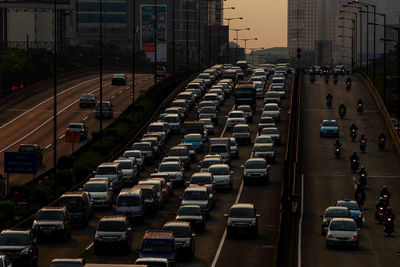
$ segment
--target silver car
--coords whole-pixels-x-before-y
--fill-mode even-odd
[[[327,249],[334,245],[345,245],[350,246],[356,249],[360,248],[359,247],[359,238],[358,229],[354,219],[350,218],[333,218],[330,222],[327,231],[326,239]]]
[[[230,192],[232,189],[232,177],[233,171],[231,171],[229,165],[227,164],[215,164],[210,166],[208,170],[212,175],[214,178],[214,184],[216,189],[220,189],[224,188],[229,190]]]

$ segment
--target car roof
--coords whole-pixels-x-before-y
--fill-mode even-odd
[[[54,259],[50,262],[53,263],[59,263],[57,262],[62,263],[83,263],[84,261],[84,259],[82,258],[69,259],[65,258],[60,258],[58,259]]]
[[[138,258],[135,262],[135,263],[148,262],[158,262],[167,263],[168,261],[168,259],[166,258],[157,258],[149,257],[146,257],[142,258]]]
[[[174,237],[172,232],[159,230],[146,230],[144,235],[143,238],[150,239],[170,239],[174,240]]]
[[[168,226],[173,226],[177,227],[175,226],[182,227],[190,227],[190,223],[186,221],[168,221],[170,222],[166,222],[163,227]]]
[[[239,127],[237,128],[241,127],[245,127],[249,128],[249,125],[247,124],[237,124],[233,127]]]
[[[118,165],[118,163],[112,162],[103,162],[105,163],[101,163],[98,167],[102,167],[107,166],[117,167]]]
[[[246,163],[248,162],[257,161],[261,161],[265,162],[267,161],[263,158],[251,158],[247,160]]]
[[[201,209],[200,205],[196,205],[192,204],[190,205],[181,205],[179,208],[179,209],[184,208],[196,208]]]
[[[209,168],[213,167],[214,168],[229,168],[231,167],[227,164],[214,164],[209,167]]]
[[[114,215],[110,216],[106,216],[102,217],[100,221],[124,221],[126,220],[126,216],[123,216]]]
[[[192,177],[197,176],[212,176],[212,173],[208,172],[196,172],[192,174]]]
[[[49,210],[53,210],[58,211],[63,210],[61,211],[66,211],[66,207],[60,207],[50,206],[46,206],[48,207],[43,207],[38,211]]]
[[[197,185],[195,186],[185,188],[184,192],[185,191],[206,191],[206,193],[208,189],[206,188],[208,187],[198,186]]]
[[[68,196],[66,197],[71,196],[81,196],[85,194],[85,192],[81,191],[68,191],[70,192],[66,192],[60,197]]]
[[[331,206],[327,208],[326,207],[326,211],[333,209],[349,210],[348,209],[347,207],[335,206]]]
[[[336,120],[330,119],[327,119],[323,120],[323,122],[338,122]]]
[[[346,218],[341,217],[337,218],[332,218],[330,222],[332,223],[333,222],[338,221],[342,221],[353,222],[355,225],[355,222],[353,218]]]
[[[19,234],[28,234],[32,231],[30,229],[26,230],[18,229],[6,229],[2,231],[1,232],[0,234],[14,233]]]
[[[235,203],[237,204],[233,204],[231,207],[231,209],[236,208],[249,208],[254,209],[254,207],[255,209],[254,204],[250,203]]]

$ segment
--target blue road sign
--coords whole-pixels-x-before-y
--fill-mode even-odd
[[[37,154],[35,153],[23,152],[4,152],[4,173],[13,174],[36,174],[37,172]]]

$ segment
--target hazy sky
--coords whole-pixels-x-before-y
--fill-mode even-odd
[[[247,48],[267,48],[279,46],[282,47],[287,47],[287,0],[228,0],[224,2],[224,7],[235,7],[234,11],[229,9],[224,10],[224,17],[226,18],[243,17],[243,20],[230,20],[230,29],[239,28],[250,28],[250,31],[239,31],[239,39],[244,38],[258,38],[258,40],[252,41],[247,41]],[[233,41],[233,38],[236,38],[236,31],[230,31],[230,40]],[[244,41],[239,41],[239,45],[243,47],[244,45]],[[228,21],[224,20],[224,24],[227,25]]]

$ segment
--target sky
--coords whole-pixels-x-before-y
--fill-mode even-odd
[[[231,20],[229,25],[231,29],[250,28],[250,30],[238,31],[239,39],[244,38],[257,38],[258,40],[247,41],[247,48],[256,48],[287,47],[287,0],[228,0],[224,2],[224,7],[235,7],[235,10],[228,9],[224,10],[224,18],[230,18],[243,17],[243,20]],[[230,41],[235,42],[232,38],[236,38],[236,31],[230,31]],[[244,45],[244,41],[239,41],[239,45],[243,47]],[[228,20],[224,20],[224,25],[228,24]]]

